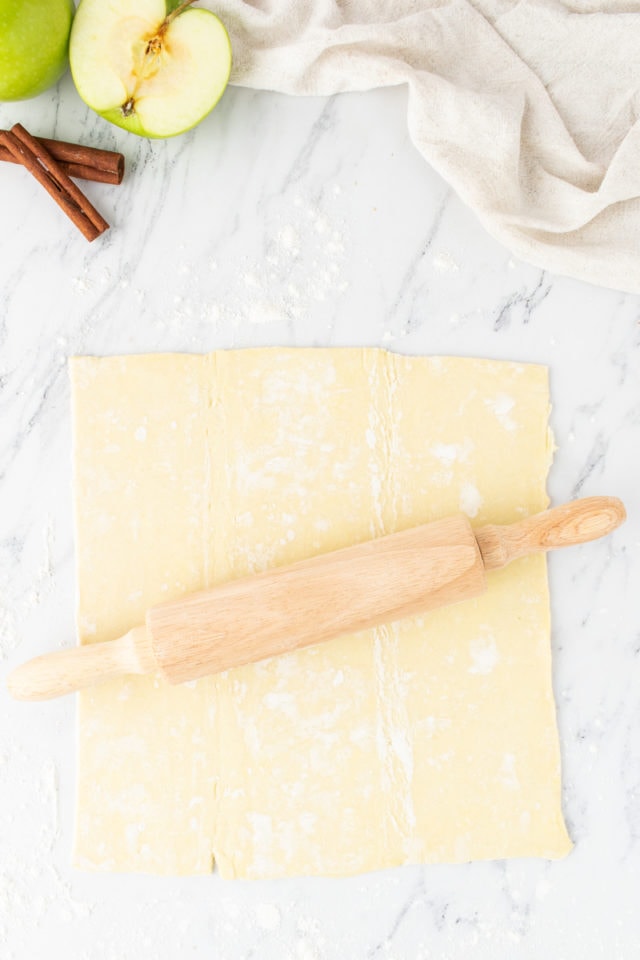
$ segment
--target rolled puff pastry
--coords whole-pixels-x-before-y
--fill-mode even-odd
[[[561,813],[559,752],[551,680],[549,611],[545,559],[536,555],[491,575],[489,591],[476,600],[172,689],[156,677],[127,678],[85,691],[79,697],[77,825],[74,860],[78,866],[109,870],[188,874],[210,872],[214,858],[224,877],[262,878],[303,874],[339,876],[406,863],[528,856],[561,857],[571,848]],[[81,643],[108,640],[141,622],[149,605],[216,583],[463,510],[475,524],[513,521],[546,507],[545,481],[550,460],[547,371],[538,366],[459,358],[408,358],[375,349],[266,349],[191,354],[74,359],[71,364],[74,409],[79,621]]]

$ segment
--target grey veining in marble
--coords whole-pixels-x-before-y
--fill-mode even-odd
[[[547,363],[551,370],[556,454],[548,488],[554,501],[596,493],[619,495],[628,504],[629,520],[611,539],[551,557],[554,675],[564,766],[564,809],[576,848],[564,862],[520,861],[403,869],[341,881],[305,880],[253,883],[85,875],[69,868],[74,788],[72,699],[38,705],[15,704],[0,690],[0,956],[5,960],[209,957],[317,960],[348,956],[384,960],[462,960],[470,955],[493,960],[636,960],[640,945],[640,622],[638,611],[640,571],[640,299],[558,277],[519,262],[491,239],[445,183],[423,162],[407,138],[403,90],[306,100],[232,89],[201,127],[169,143],[140,141],[110,127],[83,108],[67,76],[58,91],[25,104],[0,106],[2,127],[20,119],[32,132],[122,149],[129,165],[123,186],[86,185],[86,191],[113,226],[104,238],[89,246],[24,170],[3,165],[0,178],[0,679],[23,658],[73,642],[74,598],[69,399],[65,359],[71,354],[210,349],[250,345],[379,345],[405,352],[481,355]]]

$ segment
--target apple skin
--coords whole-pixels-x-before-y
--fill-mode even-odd
[[[69,36],[75,8],[72,0],[0,0],[0,101],[27,99],[36,96],[55,84],[67,67]]]

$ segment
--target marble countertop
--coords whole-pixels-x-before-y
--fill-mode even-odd
[[[0,688],[0,956],[5,960],[127,960],[199,957],[323,960],[338,957],[420,960],[476,958],[636,959],[640,942],[640,632],[637,608],[640,556],[638,473],[640,466],[640,299],[549,274],[520,262],[494,240],[412,147],[406,129],[406,92],[402,88],[326,99],[295,99],[231,88],[200,128],[171,142],[143,142],[109,126],[83,108],[68,76],[56,91],[24,104],[0,104],[0,126],[20,120],[34,132],[123,150],[128,172],[121,188],[87,184],[86,191],[113,226],[106,236],[89,246],[24,170],[6,165],[0,172],[0,681],[23,658],[69,643],[75,634],[68,355],[185,350],[256,345],[379,345],[403,352],[477,355],[546,363],[551,368],[552,424],[558,447],[548,486],[554,502],[595,493],[618,495],[628,504],[629,520],[611,539],[551,557],[554,676],[563,759],[564,811],[576,849],[563,862],[517,861],[400,869],[344,880],[296,880],[254,883],[84,874],[69,866],[74,802],[74,704],[72,698],[39,705],[15,704]]]

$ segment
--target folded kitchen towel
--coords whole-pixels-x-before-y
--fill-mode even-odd
[[[233,84],[299,95],[325,95],[407,83],[409,132],[418,149],[477,214],[487,230],[519,256],[543,268],[626,291],[640,291],[640,0],[585,0],[573,3],[548,0],[259,0],[206,0],[230,29],[235,58]]]

